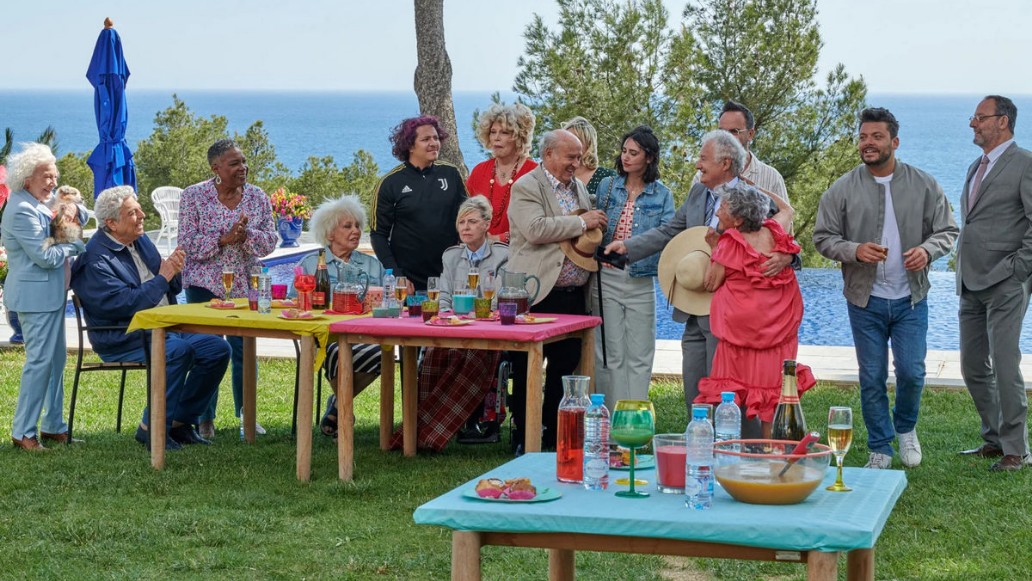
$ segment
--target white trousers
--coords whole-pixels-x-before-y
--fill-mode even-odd
[[[647,400],[652,373],[656,334],[654,277],[633,278],[627,271],[613,268],[603,268],[601,274],[607,367],[603,369],[601,329],[596,328],[596,392],[605,394],[605,403],[611,410],[617,400],[624,399]],[[597,288],[593,288],[591,293],[592,313],[599,314]]]

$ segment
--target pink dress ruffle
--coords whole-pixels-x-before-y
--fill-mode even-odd
[[[736,392],[736,403],[744,403],[747,418],[757,417],[766,422],[772,421],[781,390],[783,360],[796,358],[798,349],[798,332],[803,312],[802,297],[794,271],[789,266],[773,277],[763,276],[762,265],[768,258],[755,250],[742,236],[738,230],[732,229],[722,234],[712,259],[725,267],[725,280],[713,297],[710,319],[711,330],[719,340],[710,376],[699,381],[699,394],[695,401],[702,403],[719,403],[722,390]],[[774,250],[792,254],[800,252],[800,246],[772,219],[763,224],[772,233],[775,243]],[[799,393],[803,393],[816,383],[810,368],[801,364],[796,368]]]

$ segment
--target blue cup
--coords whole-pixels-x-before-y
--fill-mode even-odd
[[[474,297],[471,295],[461,295],[457,294],[453,296],[453,309],[456,314],[461,315],[467,314],[473,311],[474,307]]]

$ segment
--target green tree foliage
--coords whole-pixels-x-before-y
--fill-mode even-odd
[[[68,153],[58,159],[57,165],[60,176],[59,183],[63,185],[69,185],[79,189],[87,206],[92,207],[94,198],[94,176],[92,170],[87,163],[87,159],[92,152],[86,152],[81,154]]]
[[[351,165],[340,167],[336,165],[332,156],[318,157],[310,157],[302,167],[298,175],[289,182],[288,190],[303,193],[308,196],[314,206],[328,199],[335,198],[343,194],[357,194],[368,211],[371,207],[373,192],[378,179],[379,169],[371,155],[363,150],[359,150],[354,156]]]
[[[662,4],[654,0],[557,0],[560,9],[559,30],[551,31],[537,16],[525,31],[526,49],[514,87],[538,116],[539,128],[554,128],[563,120],[580,113],[592,121],[599,133],[600,159],[609,159],[618,150],[618,136],[640,122],[652,126],[663,143],[662,175],[680,203],[688,191],[701,135],[715,127],[720,108],[726,99],[741,101],[755,113],[757,136],[751,149],[783,174],[796,213],[795,226],[797,238],[806,250],[812,249],[811,235],[820,194],[839,176],[858,163],[853,144],[859,110],[863,108],[867,90],[862,80],[851,78],[840,64],[821,82],[817,76],[817,60],[822,43],[816,21],[816,0],[690,0],[675,31],[670,31]],[[821,264],[816,252],[804,252],[806,264]]]
[[[667,12],[660,0],[621,2],[614,0],[557,0],[561,27],[558,31],[548,30],[540,16],[535,15],[525,32],[526,54],[518,60],[519,69],[513,89],[526,98],[525,103],[535,112],[537,128],[542,131],[558,128],[562,122],[578,115],[588,118],[596,128],[600,160],[613,159],[620,149],[619,136],[635,125],[646,124],[656,129],[667,126],[672,101],[664,96],[667,90],[663,68],[664,56],[672,36],[666,28]]]

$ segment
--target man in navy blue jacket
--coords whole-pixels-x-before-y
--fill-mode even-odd
[[[164,261],[154,245],[144,233],[144,214],[131,187],[119,186],[103,191],[95,202],[95,215],[101,231],[91,238],[84,253],[72,266],[71,287],[81,301],[88,326],[127,326],[136,312],[153,307],[175,303],[182,286],[179,274],[184,265],[184,253],[178,249]],[[169,332],[166,343],[167,363],[166,368],[167,434],[166,449],[177,449],[186,444],[211,444],[197,433],[195,425],[223,378],[230,356],[230,345],[219,336]],[[106,362],[144,361],[146,356],[140,330],[129,335],[121,330],[90,330],[89,339],[95,352]],[[143,418],[135,438],[145,445],[149,444],[148,411],[144,410]]]

